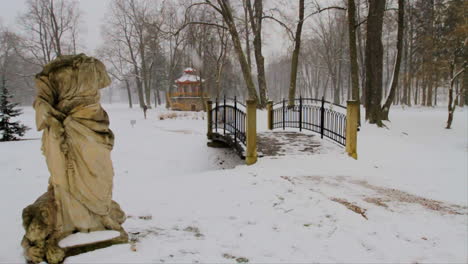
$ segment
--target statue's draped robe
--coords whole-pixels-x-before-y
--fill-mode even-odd
[[[37,97],[34,103],[34,107],[36,111],[36,122],[38,130],[43,130],[42,147],[51,174],[49,188],[53,188],[57,207],[57,228],[63,234],[79,231],[85,231],[101,230],[105,228],[104,218],[109,214],[112,198],[113,169],[110,154],[114,140],[113,134],[109,127],[108,115],[99,104],[99,89],[109,86],[110,80],[103,65],[99,60],[81,55],[76,56],[64,56],[45,66],[43,71],[36,76]]]

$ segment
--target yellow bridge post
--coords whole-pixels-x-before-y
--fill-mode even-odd
[[[210,100],[206,102],[207,124],[207,138],[210,139],[212,138],[212,101]]]
[[[256,100],[247,100],[246,127],[246,164],[249,165],[256,163],[257,159],[257,146],[256,111]]]
[[[267,115],[268,121],[267,128],[270,130],[274,129],[273,128],[273,103],[272,101],[268,101],[267,104]]]
[[[347,152],[349,156],[354,157],[352,158],[357,159],[358,155],[357,154],[357,138],[358,120],[358,116],[359,103],[356,101],[347,101],[346,132],[346,152]]]

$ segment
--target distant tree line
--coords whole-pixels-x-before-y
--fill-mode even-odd
[[[468,74],[466,70],[468,21],[467,9],[468,3],[462,0],[443,1],[439,0],[357,1],[342,1],[340,6],[352,11],[355,15],[353,23],[357,75],[358,97],[353,99],[352,84],[353,77],[350,57],[349,24],[349,13],[337,8],[328,10],[327,13],[315,16],[309,32],[305,35],[300,53],[296,96],[320,98],[324,96],[328,100],[341,104],[350,99],[360,100],[367,110],[366,118],[372,123],[382,124],[381,120],[387,120],[390,106],[394,104],[409,106],[415,105],[428,106],[447,104],[468,105]],[[289,67],[291,56],[287,54],[272,60],[267,69],[267,79],[270,97],[278,100],[288,97],[290,76]],[[451,79],[457,72],[461,72],[453,81],[453,86],[450,90]]]
[[[348,100],[357,100],[365,107],[365,119],[382,127],[382,120],[388,120],[391,105],[408,105],[435,106],[445,103],[452,115],[456,106],[468,105],[468,74],[466,70],[467,46],[467,0],[339,0],[333,1],[299,0],[292,1],[280,0],[171,0],[112,0],[109,5],[102,28],[104,43],[96,52],[96,56],[105,62],[114,81],[112,88],[105,92],[111,98],[114,90],[126,98],[130,107],[136,104],[144,108],[166,103],[165,97],[174,89],[174,82],[187,66],[193,67],[204,80],[201,89],[212,97],[234,96],[256,100],[260,108],[265,107],[267,101],[287,99],[290,107],[298,96],[320,98],[343,104]],[[0,54],[9,82],[17,102],[30,105],[34,94],[32,76],[42,66],[61,54],[75,54],[84,50],[80,33],[81,13],[78,0],[27,0],[27,10],[17,18],[22,31],[14,33],[2,26],[0,34]],[[290,46],[277,54],[264,55],[265,46],[280,39],[290,39],[285,43]]]

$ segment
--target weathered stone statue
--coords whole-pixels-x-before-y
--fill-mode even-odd
[[[113,170],[110,154],[114,141],[114,136],[109,127],[109,119],[99,102],[100,98],[99,90],[109,85],[110,81],[104,65],[97,59],[80,54],[72,56],[61,56],[44,67],[43,71],[36,76],[37,97],[34,103],[37,129],[43,131],[42,148],[50,174],[48,191],[23,210],[23,223],[25,234],[22,242],[27,260],[34,263],[45,261],[49,263],[61,263],[65,257],[116,243],[127,242],[128,236],[121,226],[126,217],[118,204],[112,200]],[[89,232],[101,230],[115,230],[121,232],[119,237],[99,243],[83,245],[71,248],[60,248],[59,241],[70,234],[78,232]]]

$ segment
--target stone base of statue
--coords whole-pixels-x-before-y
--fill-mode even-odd
[[[113,200],[110,211],[109,216],[113,221],[114,226],[110,229],[106,228],[103,230],[90,230],[88,238],[74,239],[71,237],[83,234],[83,232],[73,234],[60,232],[56,227],[56,218],[57,212],[53,189],[49,187],[49,190],[38,198],[34,203],[24,208],[22,215],[25,234],[21,243],[24,250],[24,254],[28,263],[35,263],[46,262],[50,264],[61,263],[67,257],[114,245],[128,242],[128,235],[121,226],[126,218],[125,214],[117,203]]]

